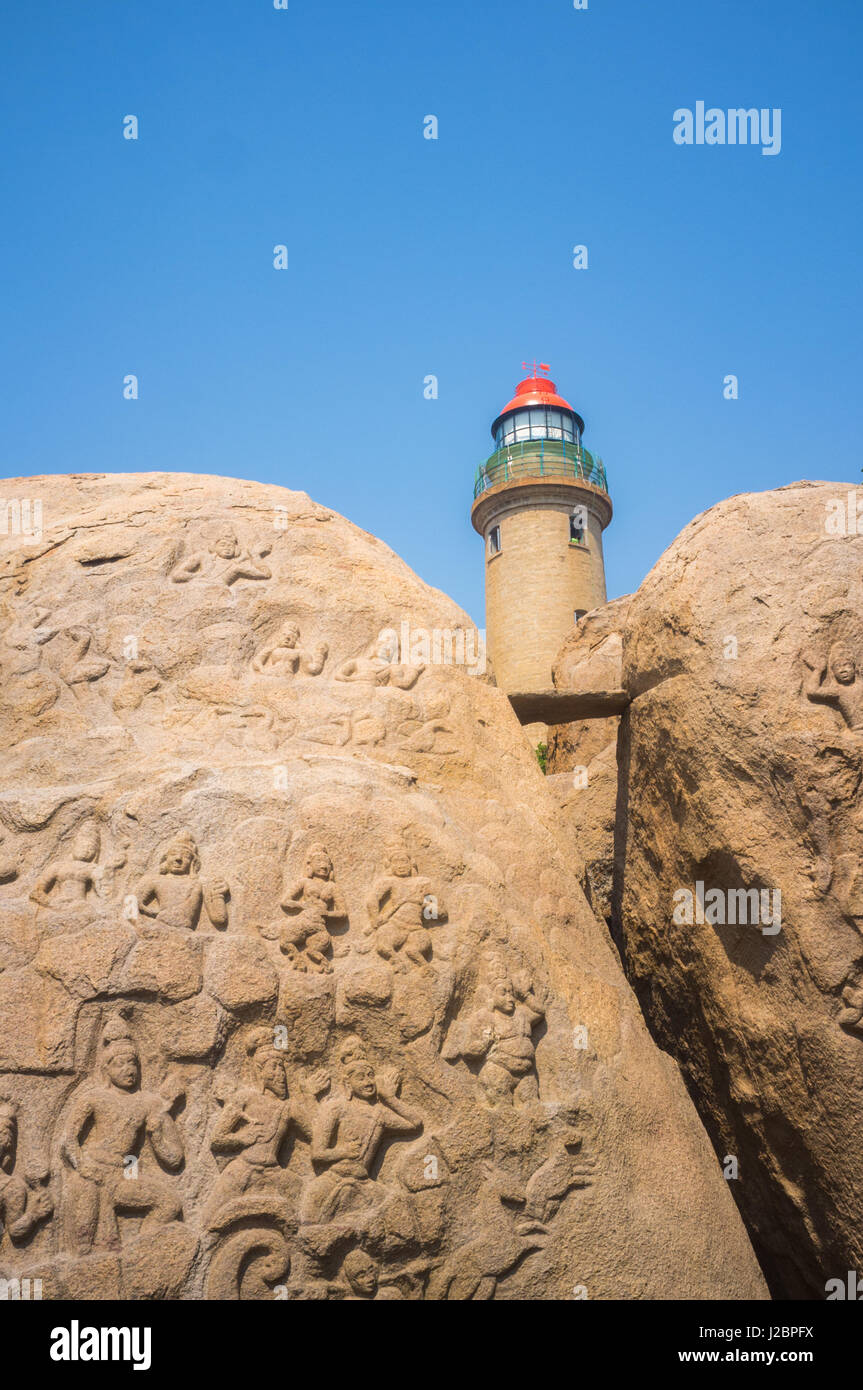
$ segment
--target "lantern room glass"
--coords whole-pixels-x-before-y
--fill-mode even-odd
[[[572,416],[563,410],[541,407],[531,407],[526,409],[514,411],[500,422],[495,433],[495,444],[497,449],[532,440],[555,440],[575,444],[580,444],[580,435],[578,427]]]

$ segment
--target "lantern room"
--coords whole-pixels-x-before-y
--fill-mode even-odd
[[[555,382],[540,373],[549,370],[545,364],[534,365],[534,375],[519,382],[514,396],[495,419],[491,428],[496,450],[533,440],[552,440],[579,445],[584,427],[583,420],[564,398],[557,393]]]

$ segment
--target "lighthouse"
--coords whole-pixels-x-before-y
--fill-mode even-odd
[[[602,533],[613,515],[603,464],[583,447],[584,422],[549,378],[547,364],[532,364],[532,373],[523,380],[490,426],[495,450],[476,472],[471,521],[484,542],[487,644],[498,684],[507,694],[550,691],[552,664],[568,632],[583,614],[606,602]]]

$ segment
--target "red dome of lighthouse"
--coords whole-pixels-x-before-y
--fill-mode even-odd
[[[503,408],[493,422],[491,428],[492,437],[495,437],[498,426],[505,417],[513,412],[538,407],[566,411],[577,422],[580,434],[585,429],[583,420],[569,403],[557,393],[556,384],[547,377],[534,375],[526,378],[517,384],[515,395]]]

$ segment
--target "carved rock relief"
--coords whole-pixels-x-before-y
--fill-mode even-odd
[[[574,1244],[587,1254],[605,1248],[595,1196],[609,1180],[601,1125],[587,1105],[597,1072],[595,1055],[575,1051],[565,994],[578,974],[573,945],[606,961],[586,907],[554,921],[569,960],[564,975],[547,948],[545,898],[561,899],[570,880],[558,855],[553,895],[545,880],[555,851],[532,804],[538,772],[516,738],[502,697],[483,680],[399,654],[380,635],[415,613],[419,627],[456,629],[468,622],[380,545],[300,495],[241,482],[158,477],[63,480],[61,514],[42,552],[0,576],[0,668],[15,714],[2,722],[0,818],[0,1276],[42,1278],[45,1297],[406,1300],[559,1296]],[[734,1288],[758,1291],[758,1276],[740,1235]],[[706,1159],[704,1179],[721,1207],[727,1193]]]
[[[329,847],[306,832],[300,860],[288,848],[278,917],[262,928],[231,923],[229,884],[202,871],[198,840],[183,827],[157,845],[146,873],[135,877],[125,854],[103,863],[103,835],[91,817],[75,829],[68,850],[48,857],[29,893],[37,912],[64,914],[76,944],[99,912],[104,943],[114,922],[139,942],[114,962],[114,978],[91,981],[85,1066],[79,1067],[80,1040],[48,1142],[51,1174],[20,1176],[16,1162],[18,1107],[0,1103],[0,1195],[9,1241],[17,1250],[41,1227],[49,1232],[32,1264],[57,1292],[77,1289],[107,1261],[119,1296],[150,1276],[153,1247],[167,1235],[175,1277],[195,1277],[206,1297],[359,1299],[492,1296],[499,1280],[543,1243],[556,1208],[583,1180],[572,1175],[570,1149],[554,1147],[515,1194],[495,1168],[479,1200],[501,1206],[503,1234],[485,1237],[460,1256],[447,1253],[448,1208],[461,1163],[453,1128],[461,1101],[472,1108],[527,1107],[539,1098],[533,1033],[545,1014],[527,973],[492,958],[488,985],[444,1033],[453,993],[449,912],[440,886],[416,861],[428,837],[411,844],[412,827],[383,841],[362,897],[350,901],[339,885]],[[122,969],[138,951],[193,939],[205,924],[237,949],[230,973],[247,968],[256,936],[272,947],[276,970],[294,990],[295,1022],[323,988],[331,1001],[316,1047],[296,1060],[291,1013],[265,993],[216,1006],[229,1027],[184,1020],[184,1035],[202,1033],[196,1050],[214,1066],[192,1083],[197,1114],[187,1137],[187,1084],[164,1054],[144,1063],[137,1035],[141,1002],[124,996]],[[208,1158],[188,1200],[187,1161],[194,1147]],[[170,1008],[171,985],[154,970],[146,988]],[[113,987],[118,999],[110,1008],[97,1001]],[[436,1033],[422,1028],[423,1001]],[[493,1137],[484,1162],[498,1165]],[[184,1042],[175,1051],[193,1056],[197,1045]],[[466,1065],[454,1088],[456,1062]],[[379,1061],[382,1048],[397,1064]]]
[[[799,799],[807,814],[808,837],[812,848],[811,874],[817,898],[830,897],[861,940],[836,991],[836,1023],[851,1036],[863,1036],[860,1024],[860,986],[863,975],[863,771],[863,678],[858,657],[863,639],[863,625],[856,616],[845,611],[830,619],[800,652],[801,696],[810,712],[808,723],[814,743],[814,756],[804,757],[794,774]]]

